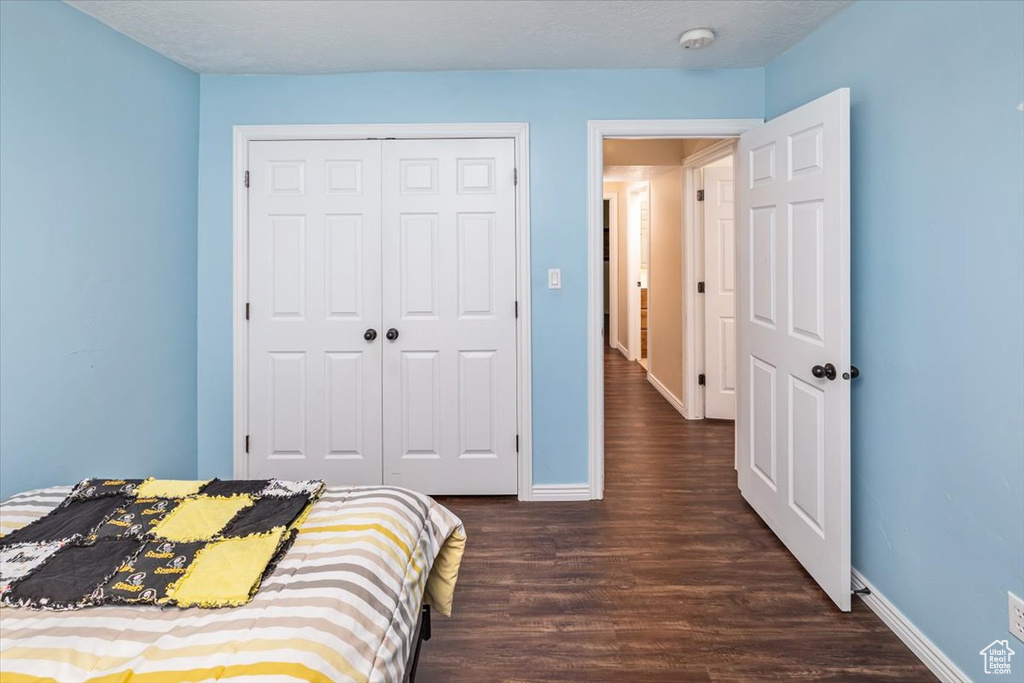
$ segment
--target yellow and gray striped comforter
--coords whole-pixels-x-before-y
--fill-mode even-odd
[[[299,529],[299,537],[250,603],[240,607],[208,610],[128,606],[110,606],[63,612],[0,608],[0,678],[4,681],[116,681],[120,683],[158,683],[208,681],[401,681],[416,637],[415,628],[421,602],[425,601],[443,614],[449,614],[465,537],[459,518],[428,497],[396,487],[328,488]],[[6,534],[51,511],[69,492],[71,487],[56,487],[19,494],[0,505],[0,533]]]

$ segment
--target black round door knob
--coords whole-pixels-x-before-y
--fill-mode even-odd
[[[831,363],[826,363],[824,366],[820,365],[816,365],[812,367],[812,375],[817,378],[826,378],[831,381],[836,379],[837,375],[837,368]]]
[[[394,328],[390,328],[386,333],[386,338],[390,341],[396,340],[399,336],[398,330]]]
[[[851,365],[850,372],[844,372],[842,376],[844,380],[849,380],[856,379],[860,375],[859,369],[855,366]]]
[[[367,341],[372,341],[376,339],[377,333],[375,329],[369,328],[364,333],[364,339]]]

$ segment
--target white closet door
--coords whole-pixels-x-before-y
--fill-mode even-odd
[[[393,329],[398,338],[383,341],[385,484],[403,486],[430,494],[513,494],[517,492],[514,177],[514,142],[510,140],[408,140],[383,142],[383,329]]]
[[[249,477],[324,478],[330,485],[381,483],[381,333],[380,272],[381,143],[377,141],[277,141],[250,143],[249,236]],[[364,339],[368,329],[377,332],[375,340]]]
[[[712,166],[704,169],[705,202],[704,206],[705,298],[705,370],[706,376],[705,417],[731,420],[735,419],[736,378],[735,309],[734,189],[733,168],[731,164],[726,166]]]

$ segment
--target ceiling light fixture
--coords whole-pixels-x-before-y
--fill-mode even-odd
[[[703,48],[711,44],[716,38],[714,31],[708,28],[697,28],[686,31],[682,34],[679,41],[681,46],[685,49],[698,49]]]

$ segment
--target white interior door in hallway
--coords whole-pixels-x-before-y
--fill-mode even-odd
[[[733,167],[731,163],[711,165],[703,169],[704,195],[704,227],[705,293],[704,302],[705,324],[705,417],[731,420],[735,419],[736,379],[735,280],[734,181]]]
[[[326,140],[250,142],[248,329],[248,477],[321,478],[334,485],[392,484],[434,494],[505,494],[517,491],[515,273],[514,140]]]
[[[739,486],[744,497],[832,599],[845,612],[851,608],[850,531],[850,381],[855,375],[850,364],[849,139],[849,91],[843,88],[741,134],[738,153],[738,282],[737,339],[739,350],[736,424]]]
[[[645,357],[641,352],[641,289],[647,287],[647,268],[645,268],[643,242],[645,238],[649,239],[650,217],[649,182],[636,182],[629,185],[627,197],[627,271],[629,296],[627,306],[629,324],[627,345],[628,349],[627,359],[634,361]]]

